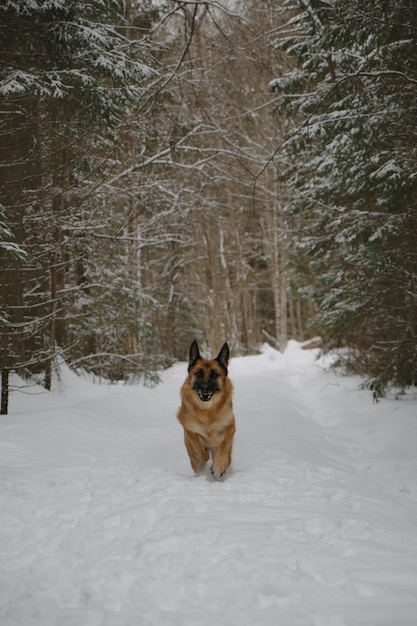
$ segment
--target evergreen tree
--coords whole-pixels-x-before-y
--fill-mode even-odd
[[[74,281],[81,258],[79,222],[87,220],[79,211],[86,206],[84,179],[89,169],[92,138],[114,126],[144,93],[144,81],[153,74],[151,47],[141,28],[130,28],[128,10],[130,3],[104,2],[11,0],[0,5],[0,83],[1,113],[0,124],[1,196],[5,211],[5,222],[28,253],[29,261],[23,266],[17,265],[9,255],[4,260],[2,271],[2,308],[8,323],[1,326],[2,344],[0,369],[19,369],[23,372],[45,371],[45,387],[50,388],[51,368],[57,346],[65,349],[68,345],[68,330],[75,294],[83,287]],[[90,213],[89,227],[97,226],[98,216]]]
[[[271,82],[271,88],[282,95],[281,113],[297,117],[298,129],[284,146],[290,165],[282,175],[287,184],[291,218],[306,290],[317,302],[318,314],[315,323],[327,339],[327,348],[348,348],[340,353],[344,363],[366,377],[379,394],[388,385],[408,386],[417,382],[417,230],[416,169],[417,132],[415,123],[417,92],[417,7],[409,0],[351,0],[296,0],[290,8],[298,10],[289,23],[290,33],[276,43],[294,58],[295,68]]]
[[[6,329],[9,323],[7,309],[4,305],[7,294],[6,290],[5,269],[6,263],[13,263],[18,264],[27,261],[27,255],[25,251],[13,241],[13,234],[7,226],[4,220],[4,209],[0,204],[0,328]],[[0,414],[7,414],[8,410],[9,382],[10,364],[3,355],[1,374],[1,387]],[[8,355],[8,336],[5,330],[0,333],[0,350],[4,355]]]

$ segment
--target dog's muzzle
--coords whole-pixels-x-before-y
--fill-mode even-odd
[[[214,393],[213,391],[197,391],[198,395],[201,401],[206,402],[207,402],[213,397]]]

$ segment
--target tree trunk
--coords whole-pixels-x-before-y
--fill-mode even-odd
[[[129,254],[130,258],[130,276],[132,281],[132,285],[137,298],[142,291],[141,253],[139,238],[140,238],[140,227],[138,214],[133,210],[132,210],[129,218],[128,235],[131,238]],[[128,350],[130,354],[138,354],[139,348],[138,323],[139,325],[141,320],[132,320],[131,329],[127,336]],[[141,315],[139,311],[137,315]]]
[[[1,401],[0,414],[4,415],[8,414],[9,387],[9,371],[7,368],[3,368],[1,374]]]
[[[52,255],[50,272],[51,272],[50,294],[51,306],[51,319],[49,329],[49,336],[46,336],[46,346],[49,354],[45,364],[44,386],[50,392],[52,384],[52,369],[56,354],[56,345],[65,346],[67,322],[63,311],[63,296],[65,289],[65,240],[62,226],[62,222],[67,210],[66,194],[69,186],[69,174],[68,157],[65,146],[63,146],[64,138],[60,137],[57,141],[57,148],[56,153],[60,159],[60,165],[55,171],[53,176],[55,188],[61,188],[61,193],[54,198],[52,207],[54,219],[55,250]]]

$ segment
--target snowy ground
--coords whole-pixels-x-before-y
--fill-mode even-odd
[[[236,439],[233,468],[223,482],[213,482],[208,475],[193,477],[175,416],[186,365],[180,363],[164,374],[164,383],[156,388],[96,385],[65,372],[62,390],[51,393],[14,393],[11,402],[11,415],[0,418],[0,622],[2,626],[395,626],[417,625],[417,399],[414,394],[373,404],[369,392],[360,391],[358,380],[328,374],[310,353],[291,343],[284,356],[269,348],[262,355],[233,360],[229,371],[235,386]]]

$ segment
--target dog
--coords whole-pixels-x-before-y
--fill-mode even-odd
[[[196,340],[190,346],[188,375],[181,389],[181,405],[178,411],[177,417],[184,430],[184,441],[190,460],[192,468],[197,474],[203,471],[211,455],[212,460],[211,473],[216,481],[222,477],[231,464],[232,449],[234,437],[236,430],[232,402],[233,385],[228,377],[228,364],[230,352],[226,342],[216,358],[209,360],[201,358]]]

